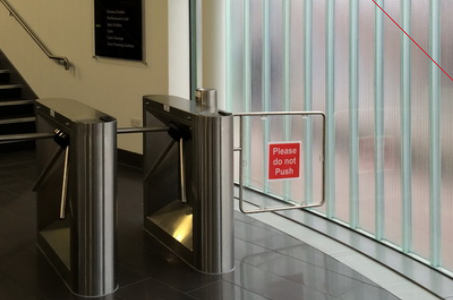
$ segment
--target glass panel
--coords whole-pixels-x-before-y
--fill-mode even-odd
[[[234,111],[246,111],[247,106],[246,101],[246,96],[244,92],[244,85],[246,84],[244,76],[244,71],[245,61],[244,57],[245,45],[245,33],[247,29],[244,20],[244,0],[230,0],[230,9],[233,19],[229,23],[230,26],[228,36],[229,34],[230,48],[231,60],[229,70],[228,79],[230,83],[228,93],[228,98],[233,103],[229,103]]]
[[[429,155],[429,136],[428,132],[429,128],[428,118],[429,106],[429,89],[428,85],[429,75],[429,59],[414,43],[412,46],[412,85],[411,89],[412,101],[412,172],[413,177],[412,186],[413,220],[414,220],[412,229],[413,235],[413,251],[418,254],[426,258],[429,257]],[[412,9],[411,36],[424,50],[429,49],[428,38],[429,0],[419,0],[417,1],[412,1]]]
[[[451,224],[453,217],[453,184],[453,150],[453,124],[451,121],[451,116],[453,113],[453,82],[448,76],[442,73],[442,81],[441,132],[442,154],[442,202],[441,207],[442,233],[441,237],[442,245],[443,267],[453,271],[453,252],[450,250],[453,249],[453,228]],[[453,21],[450,14],[453,10],[453,1],[442,1],[441,12],[442,12],[441,19],[441,39],[442,43],[441,48],[442,55],[440,65],[451,78],[453,74],[453,58],[451,54],[451,49],[453,49],[453,33],[451,29],[453,26]]]
[[[291,100],[291,110],[306,110],[306,102],[311,102],[310,99],[306,99],[304,94],[306,90],[305,87],[305,68],[311,66],[306,66],[304,60],[306,43],[308,42],[311,47],[311,41],[305,41],[306,35],[305,30],[306,28],[306,20],[304,14],[304,1],[292,1],[291,3],[291,20],[290,39],[291,37],[290,46],[290,65],[291,69],[290,72]],[[308,80],[311,80],[311,76],[309,76]],[[308,37],[310,37],[309,33]]]
[[[394,243],[400,245],[402,241],[401,236],[402,221],[401,168],[401,148],[400,144],[401,128],[400,108],[401,82],[401,45],[402,31],[386,16],[384,16],[384,104],[384,134],[382,137],[384,145],[384,163],[383,170],[376,170],[384,173],[385,180],[384,185],[384,225],[385,239]],[[390,0],[384,2],[385,11],[398,23],[401,24],[400,3]]]
[[[349,45],[350,36],[349,25],[349,1],[343,0],[341,1],[335,1],[335,29],[334,33],[335,39],[335,83],[334,87],[335,119],[335,213],[335,217],[343,221],[348,222],[350,217],[349,213],[350,209],[349,205],[350,193],[349,189],[350,181],[349,176],[344,176],[349,173],[349,163],[350,159],[349,142],[349,119],[350,115],[349,110],[349,75],[348,77],[350,60]]]
[[[297,110],[322,110],[327,116],[326,196],[328,203],[317,210],[326,216],[374,234],[377,239],[391,242],[409,253],[414,253],[431,260],[430,245],[436,241],[431,237],[430,214],[430,199],[434,198],[429,189],[437,185],[430,159],[433,137],[430,133],[430,95],[430,76],[433,72],[429,58],[386,16],[376,19],[376,5],[371,1],[347,0],[232,0],[228,2],[231,19],[228,39],[230,43],[228,75],[229,84],[228,97],[234,112]],[[301,124],[287,118],[254,118],[246,122],[246,141],[248,148],[260,149],[244,153],[248,163],[246,181],[249,185],[289,199],[303,194],[305,200],[319,185],[320,170],[313,163],[318,159],[316,146],[303,146],[303,177],[313,179],[298,185],[267,181],[265,161],[268,156],[266,145],[271,141],[291,140],[300,137],[311,144],[319,144],[318,125]],[[431,248],[441,247],[442,255],[435,255],[446,268],[453,269],[453,231],[450,226],[453,210],[452,162],[453,158],[453,126],[448,118],[452,113],[453,81],[443,74],[441,78],[440,135],[442,167],[440,194],[442,220],[441,242]],[[430,0],[378,0],[385,10],[425,50],[429,52]],[[441,65],[453,75],[453,59],[450,54],[453,47],[452,21],[449,14],[453,9],[453,1],[435,1],[441,3]],[[358,5],[357,26],[353,14]],[[351,207],[350,198],[357,198]]]
[[[358,97],[358,118],[359,126],[358,130],[359,160],[358,170],[359,196],[359,227],[371,233],[375,233],[375,148],[375,141],[374,137],[375,131],[375,58],[375,41],[374,37],[375,29],[375,6],[373,2],[369,1],[361,2],[359,10],[359,46]]]
[[[440,9],[440,0],[431,0],[429,11],[429,52],[434,62],[429,61],[429,133],[429,177],[430,199],[429,203],[430,237],[430,254],[429,259],[432,265],[436,267],[441,263],[440,251],[441,239],[440,241],[441,229],[440,207],[441,201],[441,170],[442,168],[440,132],[441,102],[441,71],[435,62],[441,62],[440,19],[441,12]]]

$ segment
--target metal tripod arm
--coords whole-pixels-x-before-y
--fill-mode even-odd
[[[186,188],[185,169],[184,148],[183,145],[184,139],[180,138],[179,142],[179,146],[180,170],[180,190],[181,202],[186,203],[187,201],[186,192]]]
[[[144,177],[143,182],[147,181],[152,174],[158,167],[163,161],[172,148],[176,141],[172,139],[170,142],[161,154],[154,164],[149,170]]]
[[[67,196],[67,192],[69,180],[69,145],[65,150],[64,166],[63,173],[63,178],[61,195],[60,210],[60,219],[65,219],[66,217]]]
[[[69,145],[69,135],[60,129],[56,128],[51,136],[54,140],[59,146],[56,150],[47,164],[39,175],[37,180],[33,186],[32,190],[36,192],[40,189],[43,183],[52,169],[61,154]],[[28,134],[30,136],[34,134]]]

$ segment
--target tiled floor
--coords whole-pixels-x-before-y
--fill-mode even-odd
[[[141,171],[121,164],[118,168],[118,193],[119,209],[117,270],[119,289],[115,294],[100,299],[119,300],[174,299],[253,299],[306,299],[310,300],[331,299],[345,299],[388,300],[397,298],[368,279],[327,255],[306,244],[254,219],[235,212],[235,243],[236,269],[229,274],[214,276],[201,274],[189,267],[167,251],[143,231]],[[30,188],[36,176],[34,151],[26,151],[12,154],[0,153],[0,300],[24,300],[39,299],[53,300],[80,299],[70,293],[64,284],[37,248],[35,244],[36,219],[35,212],[35,197]]]

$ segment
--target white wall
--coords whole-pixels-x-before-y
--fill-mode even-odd
[[[198,34],[202,36],[197,49],[199,57],[198,74],[198,79],[199,87],[208,88],[213,88],[217,90],[218,104],[219,108],[229,110],[227,98],[226,73],[227,73],[226,58],[226,50],[227,36],[225,27],[227,20],[225,15],[227,0],[203,0],[201,4],[202,6],[199,13],[202,15],[200,24],[201,29]]]
[[[190,27],[189,26],[189,8],[188,1],[174,0],[168,0],[168,13],[169,49],[169,94],[185,98],[190,98],[190,65],[189,42]]]
[[[63,67],[48,59],[38,47],[1,4],[0,7],[0,48],[6,54],[41,99],[58,97],[75,99],[118,118],[118,127],[129,127],[131,117],[141,118],[142,96],[148,94],[165,94],[169,93],[168,22],[168,1],[164,0],[143,1],[144,5],[145,52],[146,64],[120,60],[93,58],[94,50],[93,1],[82,0],[35,0],[31,1],[7,0],[10,4],[32,29],[54,55],[66,56],[74,66],[70,71],[65,71]],[[138,153],[142,153],[142,136],[139,134],[119,135],[119,148]]]

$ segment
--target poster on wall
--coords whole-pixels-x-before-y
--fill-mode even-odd
[[[143,52],[143,31],[142,8],[142,0],[94,0],[95,50],[95,56],[140,61],[144,61]]]

